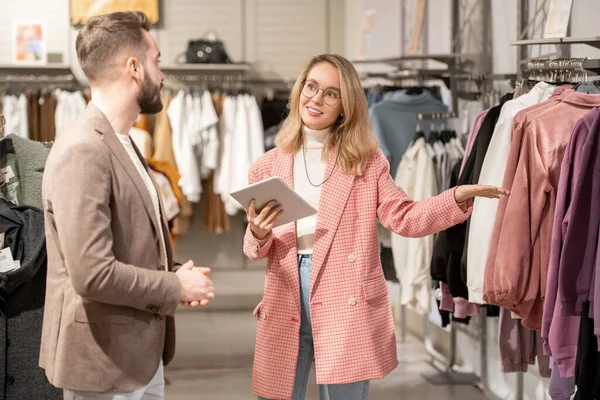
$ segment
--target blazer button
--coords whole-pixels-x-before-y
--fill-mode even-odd
[[[267,315],[264,311],[262,314],[261,312],[262,319],[265,320],[267,319]]]
[[[351,306],[355,306],[357,304],[357,300],[355,298],[351,297],[348,301],[348,304]]]
[[[14,377],[9,375],[7,379],[7,380],[8,385],[12,385],[16,382],[15,381]]]
[[[356,260],[356,258],[354,254],[350,254],[348,257],[348,261],[352,263],[354,263]]]

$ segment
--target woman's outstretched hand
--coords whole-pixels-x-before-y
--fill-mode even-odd
[[[455,191],[455,198],[456,202],[460,205],[464,205],[466,201],[475,197],[479,197],[492,198],[498,199],[504,195],[509,195],[509,192],[505,189],[487,185],[462,185],[457,187]]]

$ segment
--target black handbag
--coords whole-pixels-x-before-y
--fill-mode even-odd
[[[232,63],[225,49],[223,42],[214,33],[210,33],[202,38],[188,41],[188,45],[186,53],[186,63],[193,64],[228,64]]]

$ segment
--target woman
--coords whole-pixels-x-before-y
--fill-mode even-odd
[[[477,196],[496,198],[506,193],[503,189],[476,185],[458,187],[421,202],[413,202],[394,184],[387,159],[379,149],[370,128],[367,104],[358,75],[350,62],[338,55],[320,55],[309,61],[296,82],[290,97],[290,114],[277,137],[275,148],[260,158],[249,170],[249,182],[254,183],[273,176],[279,176],[319,211],[317,215],[275,228],[274,224],[281,212],[281,206],[272,202],[257,213],[252,202],[247,209],[249,227],[244,240],[244,253],[253,260],[268,259],[263,300],[254,311],[258,321],[253,377],[253,391],[261,399],[304,399],[309,372],[314,358],[321,399],[366,400],[370,380],[382,378],[397,366],[395,333],[387,287],[381,267],[376,226],[377,218],[387,228],[403,236],[414,237],[429,235],[464,221],[471,212],[470,198]]]

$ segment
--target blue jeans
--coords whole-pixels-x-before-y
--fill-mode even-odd
[[[310,310],[310,294],[309,290],[311,273],[312,259],[312,255],[299,255],[299,270],[301,301],[301,319],[299,349],[293,395],[291,400],[304,400],[310,371],[314,355]],[[320,385],[319,389],[320,395],[320,400],[368,400],[369,381],[361,381],[345,384],[330,384]],[[258,400],[268,400],[259,396]]]

